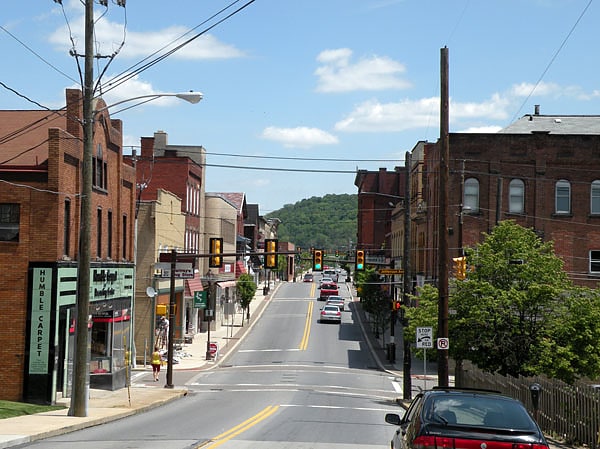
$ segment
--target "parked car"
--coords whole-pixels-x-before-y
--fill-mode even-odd
[[[438,387],[417,394],[402,418],[398,414],[392,413],[385,414],[385,421],[400,427],[394,432],[391,444],[391,449],[409,449],[431,447],[504,449],[509,448],[548,449],[548,444],[537,424],[520,401],[490,390],[465,389],[446,387]]]
[[[327,322],[334,322],[341,323],[341,312],[338,306],[330,305],[325,305],[320,312],[320,323]]]
[[[343,297],[336,295],[332,295],[327,298],[325,305],[335,305],[339,307],[342,312],[344,311],[345,307],[345,301]]]
[[[339,296],[339,292],[337,284],[336,284],[332,282],[327,282],[329,283],[324,283],[319,287],[320,291],[319,296],[319,300],[325,300],[330,296],[334,295],[335,296]]]
[[[307,273],[304,275],[303,282],[313,282],[314,278],[314,275],[311,273]]]

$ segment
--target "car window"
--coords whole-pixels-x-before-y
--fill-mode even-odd
[[[532,430],[531,421],[525,408],[517,401],[492,396],[472,395],[435,395],[428,403],[425,413],[426,421],[449,425],[477,426],[499,428],[510,428],[518,430]]]

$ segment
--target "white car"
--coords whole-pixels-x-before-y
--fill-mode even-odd
[[[322,323],[330,321],[335,322],[339,324],[341,323],[341,312],[338,306],[330,305],[325,305],[320,312],[320,322]]]

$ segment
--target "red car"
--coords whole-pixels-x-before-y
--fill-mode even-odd
[[[314,278],[313,274],[309,273],[308,273],[304,275],[303,282],[313,282]]]
[[[322,285],[318,288],[320,289],[319,300],[325,300],[330,296],[339,296],[339,292],[337,284],[336,284],[332,282],[328,282],[321,284]]]

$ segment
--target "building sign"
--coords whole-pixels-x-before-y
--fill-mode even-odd
[[[189,263],[185,263],[177,262],[175,271],[174,276],[177,279],[194,279],[194,273],[193,264]],[[160,278],[171,278],[171,263],[165,263],[161,262],[155,264],[155,269],[161,271]]]
[[[33,269],[33,277],[32,300],[29,358],[29,374],[47,374],[49,366],[48,361],[49,355],[51,316],[52,312],[51,308],[52,286],[52,268],[46,267]]]

